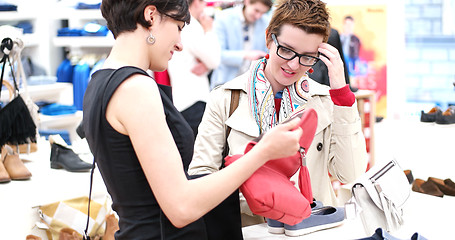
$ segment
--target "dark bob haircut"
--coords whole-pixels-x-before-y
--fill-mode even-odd
[[[107,20],[107,26],[114,36],[115,39],[120,33],[128,31],[134,31],[137,27],[137,23],[147,28],[151,27],[151,23],[144,19],[143,12],[146,7],[150,5],[154,5],[162,16],[166,16],[178,21],[182,21],[189,25],[190,19],[190,14],[188,8],[188,4],[187,0],[102,0],[101,9],[102,16]]]

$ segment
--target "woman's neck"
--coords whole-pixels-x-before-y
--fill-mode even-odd
[[[145,42],[145,37],[143,40],[144,44],[141,44],[138,38],[137,34],[131,33],[122,33],[116,39],[109,55],[105,62],[104,67],[107,68],[118,68],[124,66],[134,66],[143,69],[144,71],[148,69],[149,65],[149,60],[146,53],[148,49]]]

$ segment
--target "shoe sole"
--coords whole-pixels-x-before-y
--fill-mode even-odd
[[[3,183],[7,183],[11,182],[11,179],[0,179],[0,184]]]
[[[314,232],[322,230],[336,227],[343,224],[345,220],[343,220],[341,221],[328,224],[320,225],[308,228],[297,230],[289,230],[285,229],[285,234],[286,236],[295,237],[308,234]]]
[[[63,164],[57,163],[51,163],[51,169],[63,169],[70,172],[87,172],[91,170],[91,168],[87,169],[72,169],[67,167]]]
[[[11,180],[22,181],[28,180],[31,179],[31,176],[26,176],[28,177],[23,177],[11,178]]]
[[[268,226],[268,232],[274,234],[281,234],[285,233],[285,231],[284,227],[272,227]]]

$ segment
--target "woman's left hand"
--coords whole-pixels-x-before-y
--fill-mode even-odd
[[[344,73],[344,69],[343,62],[337,49],[329,44],[325,43],[320,43],[318,50],[321,54],[319,58],[324,62],[328,69],[330,84],[331,89],[338,89],[344,87],[346,84]]]

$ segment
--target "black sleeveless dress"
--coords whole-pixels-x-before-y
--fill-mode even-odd
[[[119,216],[119,224],[120,230],[115,234],[116,239],[192,239],[206,239],[205,225],[202,219],[179,229],[173,226],[164,214],[157,202],[149,185],[138,160],[129,137],[118,132],[109,124],[105,116],[107,104],[118,86],[126,79],[133,74],[149,75],[139,68],[131,67],[123,67],[116,70],[112,69],[105,69],[99,70],[93,74],[84,96],[83,109],[83,128],[90,148],[108,191],[112,198],[113,203],[112,207]],[[185,175],[193,154],[193,146],[194,138],[192,130],[173,104],[170,92],[170,87],[159,85],[160,93],[164,108],[167,123],[182,158]],[[130,107],[142,107],[139,101],[136,106]]]

